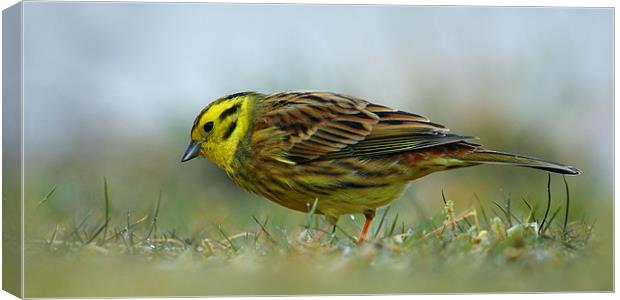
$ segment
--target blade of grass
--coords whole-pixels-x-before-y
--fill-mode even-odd
[[[551,177],[550,173],[548,173],[547,192],[547,206],[543,219],[539,228],[539,234],[541,233],[543,229],[549,212],[551,205],[551,187],[550,189],[551,183]]]
[[[84,244],[87,245],[91,243],[104,229],[106,226],[105,222],[104,224],[101,225],[95,232]]]
[[[435,221],[434,218],[432,218],[428,220],[428,222],[431,226],[433,229],[433,231],[436,231],[438,228],[436,224],[435,225]]]
[[[146,215],[134,222],[120,229],[115,228],[112,236],[108,237],[104,242],[104,243],[109,241],[114,240],[116,241],[118,239],[119,235],[125,234],[128,230],[128,229],[132,229],[138,225],[148,219],[148,215]]]
[[[232,242],[228,236],[224,231],[222,227],[222,225],[217,225],[216,227],[219,232],[227,241],[232,249],[236,252],[238,251],[238,250]]]
[[[350,240],[355,244],[359,244],[357,238],[348,233],[341,228],[340,226],[336,225],[335,225],[337,229],[341,232]]]
[[[313,215],[314,228],[318,229],[322,227],[319,226],[319,219],[320,219],[318,215],[316,214]]]
[[[467,217],[465,217],[461,220],[464,221],[468,226],[469,229],[470,227],[471,229],[472,225],[467,219]]]
[[[533,221],[537,223],[537,220],[535,216],[535,211],[534,209],[525,198],[521,198],[523,203],[526,205],[529,210],[529,214],[533,220]],[[529,223],[529,218],[528,221]]]
[[[493,204],[495,204],[501,211],[505,216],[507,222],[510,226],[508,227],[511,227],[512,222],[511,219],[513,218],[517,220],[518,220],[518,217],[511,213],[510,213],[503,208],[500,204],[494,201],[493,200]]]
[[[126,239],[125,235],[122,234],[122,231],[124,230],[120,230],[116,229],[116,234],[121,237],[123,243],[126,249],[128,249],[128,252],[131,253],[132,253],[132,250]]]
[[[378,236],[378,234],[381,228],[382,227],[385,220],[386,216],[389,211],[391,207],[392,206],[388,206],[384,211],[384,213],[383,213],[378,226],[375,231],[374,236],[375,240]]]
[[[474,196],[478,203],[478,205],[480,209],[482,215],[484,219],[485,223],[487,226],[488,229],[490,227],[489,220],[487,216],[486,212],[483,205],[482,204],[478,195],[476,194],[478,193],[474,193]]]
[[[56,225],[51,237],[50,238],[49,242],[47,243],[49,248],[51,248],[56,238],[57,233],[59,229],[59,227],[60,226]]]
[[[551,225],[553,221],[558,214],[561,208],[562,207],[558,207],[552,214],[548,222],[547,221],[547,226],[543,229],[541,234],[544,235],[545,233]]]
[[[565,187],[566,195],[566,199],[565,216],[563,226],[563,234],[565,238],[567,234],[568,233],[567,228],[569,214],[570,204],[570,193],[568,184],[566,180],[566,178],[563,174],[563,179]]]
[[[73,230],[71,234],[69,235],[75,235],[83,245],[84,241],[80,235],[79,231],[83,225],[84,225],[87,220],[92,214],[92,212],[89,212],[82,220],[78,225],[79,226],[73,226]]]
[[[109,239],[114,239],[114,242],[118,242],[118,238],[121,233],[121,229],[120,231],[119,228],[114,228],[114,236]]]
[[[397,213],[390,227],[389,233],[388,231],[386,235],[386,236],[391,237],[393,235],[399,216],[399,214]]]
[[[268,237],[269,241],[275,245],[277,245],[277,244],[271,235],[267,230],[266,227],[265,227],[269,219],[268,215],[263,223],[261,223],[254,215],[252,217],[255,222],[261,227],[262,232],[264,232],[267,237]]]
[[[102,230],[103,230],[103,235],[102,240],[106,241],[106,235],[108,226],[110,219],[110,207],[109,194],[107,180],[104,176],[104,196],[105,214],[105,218]]]
[[[57,188],[57,187],[55,184],[52,189],[47,193],[37,205],[36,209],[37,209],[49,200],[55,192]]]
[[[505,213],[500,213],[493,207],[490,208],[490,209],[493,214],[494,215],[500,219],[503,222],[508,223],[506,222],[508,221],[504,220],[505,216]],[[497,206],[497,203],[493,203],[496,204]]]
[[[509,227],[512,227],[513,223],[512,224],[511,211],[511,200],[509,195],[508,195],[504,192],[502,192],[502,197],[504,200],[505,204],[505,208],[507,215],[507,216],[509,223]],[[515,218],[518,222],[519,219],[515,217]]]
[[[131,216],[131,212],[129,211],[127,211],[126,218],[126,226],[125,233],[129,242],[129,243],[131,250],[134,246],[133,239],[133,235],[131,231],[131,219],[130,221]]]
[[[150,229],[145,239],[146,240],[150,239],[152,233],[155,237],[155,235],[157,231],[157,223],[159,215],[161,199],[162,198],[162,194],[161,190],[160,190],[153,217],[151,224]]]
[[[305,228],[310,230],[312,222],[314,213],[315,213],[318,202],[318,198],[315,198],[315,200],[312,205],[306,217]]]

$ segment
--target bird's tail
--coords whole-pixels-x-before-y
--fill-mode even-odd
[[[470,152],[459,158],[464,161],[479,164],[494,164],[511,165],[534,168],[567,175],[577,175],[582,174],[580,170],[574,167],[553,162],[525,156],[482,149],[477,149],[471,152]]]

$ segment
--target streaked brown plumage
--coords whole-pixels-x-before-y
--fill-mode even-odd
[[[284,206],[299,211],[308,211],[311,204],[317,199],[317,212],[325,215],[330,223],[335,224],[340,214],[361,213],[368,218],[359,241],[363,238],[377,208],[387,204],[397,197],[408,182],[436,171],[488,163],[517,165],[574,175],[581,173],[576,168],[524,156],[486,150],[471,141],[474,137],[449,133],[448,129],[422,116],[371,103],[361,99],[328,92],[285,92],[267,96],[250,91],[221,98],[206,107],[197,117],[192,130],[192,141],[184,156],[184,161],[200,155],[208,157],[223,169],[238,185]]]

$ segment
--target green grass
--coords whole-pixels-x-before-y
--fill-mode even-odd
[[[611,241],[598,237],[595,225],[585,220],[570,220],[570,191],[565,179],[565,196],[561,203],[554,197],[549,176],[547,199],[542,209],[525,198],[518,201],[505,194],[501,203],[479,200],[475,207],[457,210],[457,204],[442,193],[443,209],[428,218],[409,224],[399,220],[399,212],[386,208],[379,212],[366,242],[358,245],[356,223],[340,222],[335,232],[329,231],[318,234],[322,224],[321,216],[315,214],[316,201],[302,223],[283,227],[270,222],[270,216],[252,216],[253,225],[239,231],[236,224],[210,224],[202,230],[190,234],[180,233],[174,228],[163,228],[159,225],[161,192],[153,210],[138,215],[127,211],[124,222],[111,223],[113,200],[105,179],[101,207],[102,220],[92,219],[92,212],[75,220],[53,226],[48,236],[28,241],[26,256],[26,297],[60,296],[160,296],[276,294],[345,294],[384,293],[471,292],[595,291],[612,289]],[[54,187],[44,198],[37,209],[44,209],[47,202],[53,201]]]

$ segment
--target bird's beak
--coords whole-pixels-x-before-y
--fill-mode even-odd
[[[202,143],[203,142],[200,142],[192,141],[188,146],[183,156],[181,161],[184,162],[192,159],[197,157],[199,154]]]

